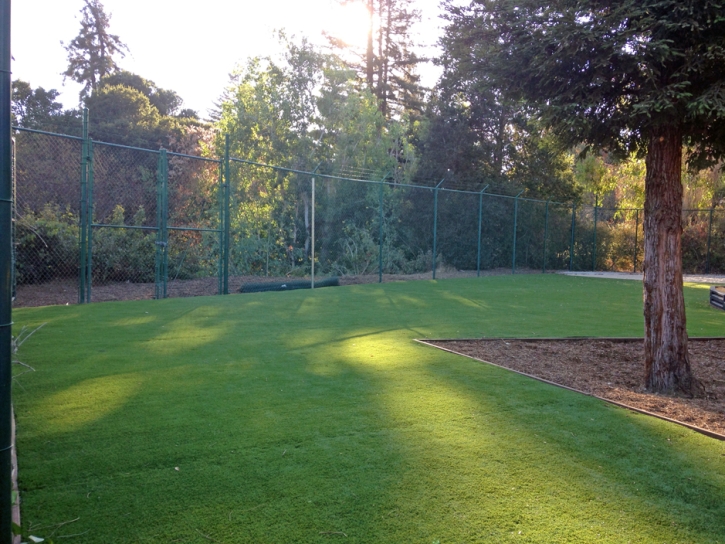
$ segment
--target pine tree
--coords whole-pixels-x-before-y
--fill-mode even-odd
[[[97,89],[101,78],[116,71],[118,67],[113,56],[123,57],[128,49],[118,36],[109,32],[110,22],[110,16],[105,13],[103,6],[99,0],[84,0],[85,4],[81,11],[82,16],[80,33],[68,44],[64,46],[68,54],[68,67],[62,75],[84,85],[81,94],[81,100]]]
[[[421,112],[423,107],[423,93],[416,70],[417,65],[422,61],[413,51],[411,35],[412,26],[420,19],[420,13],[412,7],[414,0],[364,0],[369,14],[369,26],[366,50],[364,54],[357,55],[357,59],[349,62],[349,66],[357,71],[367,87],[378,99],[380,111],[387,117],[405,111]],[[340,39],[329,37],[331,44],[337,48],[350,50],[350,46]],[[345,4],[351,0],[340,0]]]

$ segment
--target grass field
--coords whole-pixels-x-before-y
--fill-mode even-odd
[[[414,338],[502,336],[642,336],[642,286],[636,282],[569,277],[528,275],[329,288],[310,291],[24,309],[14,312],[16,327],[48,324],[23,346],[20,359],[37,369],[18,378],[14,388],[24,531],[59,542],[309,543],[642,542],[725,542],[725,444],[681,427],[627,411],[493,367],[417,344]],[[725,313],[709,308],[705,288],[686,288],[689,332],[693,336],[725,334]]]

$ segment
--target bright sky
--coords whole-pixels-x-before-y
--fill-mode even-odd
[[[251,56],[273,54],[278,50],[274,30],[284,28],[287,34],[306,35],[313,43],[323,43],[322,30],[335,31],[344,39],[364,45],[367,25],[363,9],[359,6],[340,7],[335,0],[211,0],[183,3],[173,0],[102,0],[106,12],[111,14],[110,30],[129,46],[130,54],[118,61],[120,67],[152,80],[160,87],[174,90],[183,98],[185,107],[196,109],[203,118],[222,93],[234,68]],[[69,80],[64,83],[61,74],[67,66],[67,54],[60,42],[68,43],[78,34],[83,0],[14,0],[12,8],[12,34],[13,78],[27,81],[34,87],[54,88],[61,92],[61,100],[67,108],[77,106],[80,86]],[[416,41],[425,45],[418,54],[430,56],[435,54],[434,46],[440,33],[439,0],[414,0],[424,19],[416,28]],[[435,67],[424,65],[420,71],[425,85],[433,85],[439,73]]]

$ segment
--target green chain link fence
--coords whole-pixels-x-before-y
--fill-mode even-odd
[[[24,129],[15,129],[15,276],[17,305],[234,293],[247,282],[337,276],[348,282],[381,281],[392,276],[437,278],[451,272],[481,275],[493,269],[514,273],[557,270],[590,271],[594,270],[641,271],[643,258],[643,210],[628,210],[535,200],[512,194],[494,194],[485,182],[462,184],[449,179],[403,184],[394,173],[321,164],[299,169],[265,165],[228,156],[228,150],[220,157],[199,157],[91,141],[86,127],[82,138]],[[725,210],[719,209],[683,211],[683,265],[686,273],[725,273]]]

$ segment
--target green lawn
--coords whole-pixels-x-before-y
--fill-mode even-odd
[[[14,387],[24,531],[59,542],[311,543],[640,542],[725,542],[725,444],[677,426],[413,342],[414,338],[502,336],[642,336],[642,286],[636,282],[556,276],[518,276],[354,286],[290,292],[15,310],[15,326],[48,324],[25,344],[20,358],[37,370],[19,378]],[[686,288],[690,335],[705,336],[725,334],[725,313],[709,308],[705,288]]]

